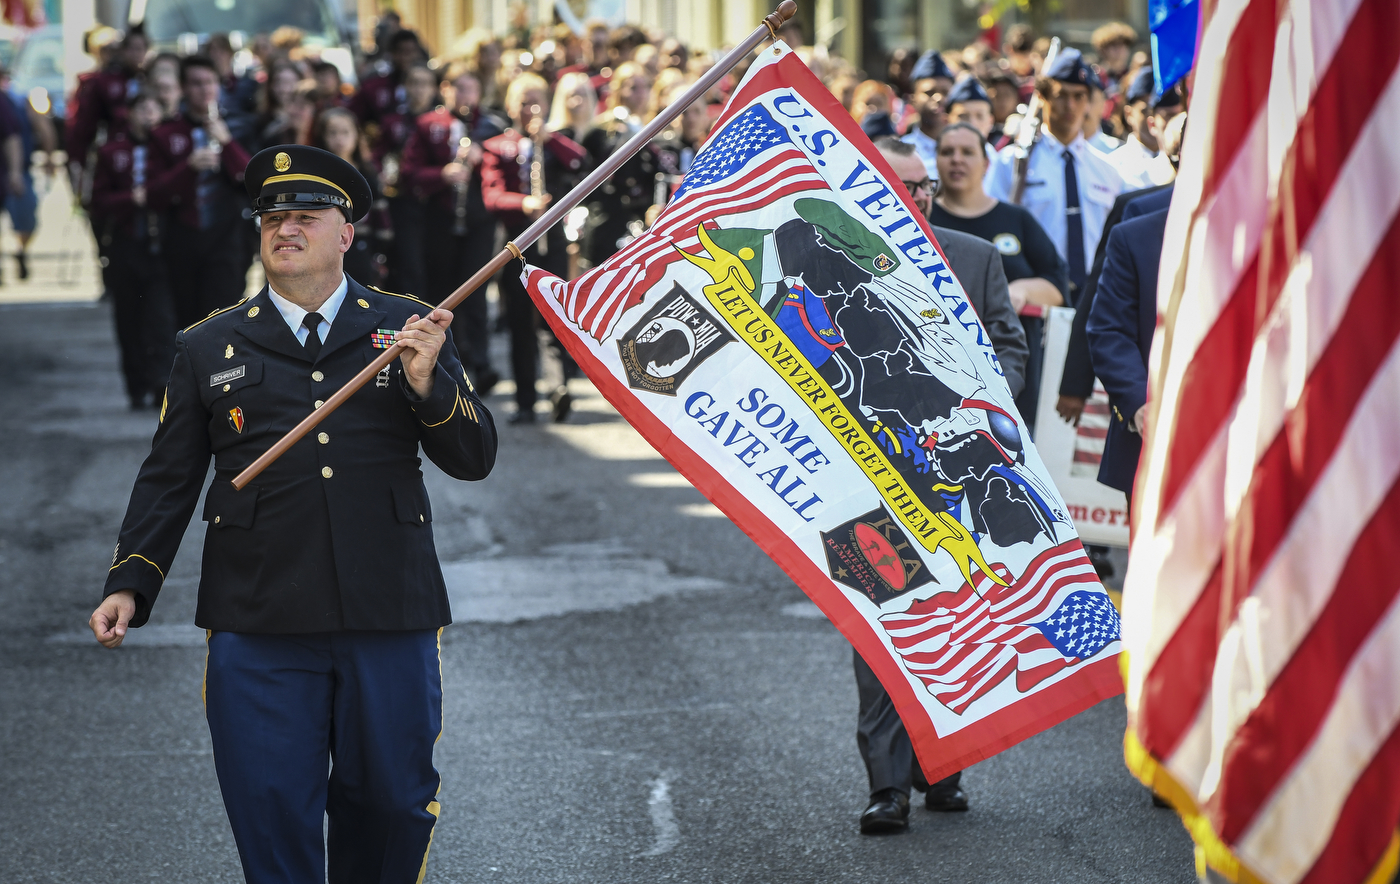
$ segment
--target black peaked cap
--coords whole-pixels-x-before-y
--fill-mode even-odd
[[[299,145],[278,145],[261,150],[250,160],[245,173],[245,189],[252,200],[254,214],[277,210],[339,208],[351,222],[357,221],[368,212],[373,195],[364,176],[350,163],[323,149]]]

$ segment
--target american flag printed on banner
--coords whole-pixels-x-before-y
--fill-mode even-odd
[[[980,572],[956,593],[940,593],[901,612],[881,616],[881,623],[906,665],[948,709],[959,713],[1014,672],[1018,689],[1024,692],[1078,660],[1091,658],[1119,636],[1119,615],[1101,590],[1096,573],[1078,541],[1050,548],[1034,559],[1019,578],[1002,587]],[[1010,579],[1012,574],[1002,567],[998,575]]]
[[[738,214],[794,193],[828,187],[782,126],[776,124],[768,110],[760,104],[720,124],[699,153],[685,179],[649,234],[634,240],[605,265],[590,270],[555,293],[569,319],[598,340],[604,339],[621,312],[637,303],[639,295],[660,279],[668,266],[681,259],[672,244],[690,250],[699,243],[693,231],[696,225],[717,215]]]
[[[1395,554],[1400,537],[1400,265],[1400,6],[1395,0],[1219,0],[1202,4],[1202,39],[1186,141],[1167,226],[1158,297],[1161,319],[1151,367],[1153,408],[1135,490],[1135,532],[1123,598],[1129,723],[1125,744],[1128,766],[1181,811],[1206,863],[1231,880],[1292,884],[1391,882],[1400,845],[1400,572]]]

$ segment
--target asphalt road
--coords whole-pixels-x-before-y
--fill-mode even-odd
[[[849,647],[781,571],[647,446],[590,388],[580,385],[580,409],[567,426],[504,427],[496,472],[484,483],[456,483],[427,466],[439,547],[458,622],[443,633],[446,731],[436,753],[444,784],[427,879],[431,882],[1135,882],[1194,882],[1190,841],[1172,812],[1156,809],[1122,766],[1122,701],[1109,701],[966,772],[972,812],[943,816],[916,809],[907,834],[869,839],[856,831],[867,785],[854,742],[856,699]],[[0,604],[6,626],[0,658],[0,882],[140,881],[217,882],[242,880],[215,779],[202,710],[203,632],[192,626],[202,522],[192,524],[151,621],[114,652],[94,644],[84,624],[99,595],[129,490],[154,428],[155,414],[127,412],[105,306],[0,306]],[[499,394],[490,402],[500,418],[507,408]]]

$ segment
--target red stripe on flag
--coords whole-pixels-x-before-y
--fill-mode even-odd
[[[1221,178],[1226,174],[1254,125],[1256,116],[1264,107],[1268,92],[1274,45],[1272,37],[1277,27],[1276,0],[1253,0],[1244,10],[1228,40],[1220,96],[1213,125],[1214,135],[1211,148],[1211,163],[1203,183],[1201,206],[1207,205]]]
[[[1363,0],[1350,22],[1329,67],[1316,88],[1284,161],[1268,226],[1260,245],[1265,287],[1256,316],[1256,328],[1262,325],[1277,299],[1305,241],[1350,152],[1391,79],[1400,57],[1400,4],[1392,0]]]
[[[1174,511],[1178,497],[1207,449],[1234,408],[1249,363],[1254,327],[1254,312],[1259,267],[1257,254],[1242,275],[1234,292],[1201,342],[1184,373],[1179,401],[1190,404],[1190,415],[1183,414],[1177,421],[1167,450],[1157,527]]]
[[[1227,551],[1249,541],[1248,561],[1238,562],[1234,553],[1216,567],[1199,599],[1155,662],[1147,678],[1145,697],[1153,698],[1140,722],[1142,743],[1155,753],[1170,754],[1194,718],[1209,688],[1219,625],[1233,621],[1238,602],[1247,595],[1255,574],[1268,563],[1344,433],[1348,418],[1400,333],[1400,302],[1393,296],[1392,281],[1400,271],[1400,220],[1395,218],[1359,282],[1336,333],[1320,357],[1284,427],[1262,457],[1229,536]],[[1235,574],[1227,580],[1226,567],[1234,567]]]
[[[1332,836],[1316,862],[1298,884],[1334,884],[1338,882],[1363,882],[1377,868],[1400,822],[1400,790],[1394,787],[1400,780],[1400,729],[1395,729],[1353,787],[1332,830]]]
[[[1394,541],[1400,534],[1400,482],[1396,482],[1354,545],[1330,597],[1308,634],[1243,725],[1236,731],[1225,754],[1220,787],[1204,809],[1212,817],[1213,827],[1229,843],[1237,840],[1310,743],[1332,705],[1337,687],[1356,653],[1400,592],[1400,574],[1394,567]]]

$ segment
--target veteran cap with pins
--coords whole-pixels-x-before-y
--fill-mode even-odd
[[[283,210],[340,208],[350,221],[357,221],[367,213],[372,199],[371,190],[365,178],[352,164],[325,150],[302,145],[279,145],[259,151],[249,162],[245,174],[245,189],[252,200],[254,214]]]

